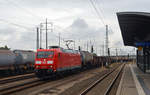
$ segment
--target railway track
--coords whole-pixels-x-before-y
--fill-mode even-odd
[[[113,70],[108,73],[107,73],[101,77],[88,87],[83,91],[79,94],[82,95],[109,95],[112,88],[116,81],[120,75],[125,65],[124,63],[123,65],[122,65],[115,70]]]
[[[90,70],[76,74],[73,74],[73,75],[57,79],[53,81],[54,80],[46,80],[42,81],[39,79],[35,77],[32,77],[32,74],[30,74],[28,75],[32,78],[30,78],[26,75],[22,75],[22,76],[7,78],[8,80],[1,79],[0,82],[1,82],[0,89],[0,95],[21,95],[19,94],[25,95],[29,95],[27,94],[23,94],[24,92],[33,91],[33,95],[37,95],[37,93],[34,93],[34,91],[37,92],[37,91],[36,91],[38,87],[40,88],[43,87],[44,89],[48,87],[48,89],[57,88],[57,87],[65,85],[77,80],[82,78],[86,73],[90,73],[91,71],[91,73],[95,70]],[[39,89],[38,92],[39,93],[42,92],[42,89]],[[12,78],[13,80],[14,81],[9,80]],[[22,77],[27,77],[23,79]],[[17,79],[18,78],[20,79]]]
[[[83,77],[84,74],[87,73],[87,69],[86,71],[84,71],[80,73],[74,74],[70,76],[70,75],[60,78],[59,78],[55,80],[45,80],[43,81],[35,77],[30,78],[26,78],[24,79],[21,77],[27,77],[27,75],[24,75],[16,77],[6,78],[6,81],[5,79],[1,79],[0,82],[1,82],[0,89],[0,95],[16,95],[17,92],[17,95],[23,94],[21,93],[26,90],[31,89],[37,88],[37,86],[47,85],[48,84],[48,88],[54,88],[58,87],[62,85],[64,85],[73,81],[75,81]],[[93,72],[95,70],[93,69],[89,70],[88,71],[89,72]],[[13,79],[13,81],[9,80],[12,79]],[[31,75],[32,77],[32,74],[28,74]],[[47,87],[47,86],[43,86],[46,87]],[[18,78],[20,79],[17,79]],[[19,93],[21,94],[18,94]]]
[[[3,84],[12,82],[21,80],[26,79],[32,78],[35,77],[34,73],[29,73],[31,74],[27,74],[14,76],[3,78],[0,79],[0,84]]]
[[[21,80],[8,83],[2,84],[1,83],[0,90],[0,95],[9,95],[10,94],[18,91],[29,87],[34,86],[40,83],[41,82],[42,84],[42,81],[38,81],[40,80],[36,78],[33,78],[29,79],[25,79]]]
[[[84,75],[80,75],[80,76],[76,74],[73,74],[75,75],[65,77],[60,79],[56,79],[55,81],[51,80],[45,80],[43,81],[37,78],[33,78],[29,79],[21,80],[18,82],[8,83],[4,85],[1,85],[0,88],[0,95],[7,95],[12,94],[12,95],[18,92],[19,91],[23,91],[27,89],[31,89],[30,88],[46,84],[49,84],[49,88],[54,88],[58,87],[62,85],[64,85],[70,82],[75,81],[78,79],[79,79]]]

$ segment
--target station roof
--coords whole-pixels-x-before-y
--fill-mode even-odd
[[[118,12],[117,15],[121,31],[124,43],[124,45],[129,46],[135,46],[136,43],[146,42],[150,42],[150,13],[140,12]]]

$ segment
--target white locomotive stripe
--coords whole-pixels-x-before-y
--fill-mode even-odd
[[[139,95],[146,95],[138,80],[134,71],[131,65],[132,64],[129,64],[132,74],[136,87]]]

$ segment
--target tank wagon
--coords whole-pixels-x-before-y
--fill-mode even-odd
[[[3,74],[8,74],[21,73],[31,70],[33,71],[34,67],[35,54],[36,53],[32,51],[18,50],[10,51],[12,50],[0,50],[0,72],[1,76]]]
[[[15,55],[12,51],[8,50],[0,50],[0,70],[6,70],[11,69],[11,67],[15,64],[15,60],[16,56]]]
[[[91,66],[92,64],[93,58],[93,54],[87,51],[80,51],[81,56],[80,54],[82,62],[82,68]]]
[[[20,69],[21,68],[23,70],[33,70],[34,68],[35,56],[35,52],[31,51],[26,50],[28,51],[22,50],[16,50],[12,51],[14,52],[16,56],[15,61],[15,65],[16,69]]]

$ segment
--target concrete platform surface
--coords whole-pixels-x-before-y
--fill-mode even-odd
[[[148,73],[146,73],[146,74],[142,72],[139,68],[137,68],[136,64],[127,64],[125,67],[121,80],[119,85],[118,90],[116,95],[150,95],[150,74]]]

